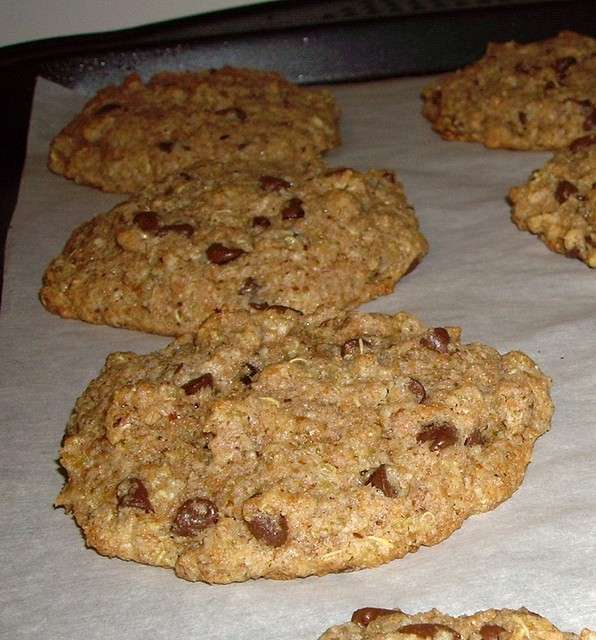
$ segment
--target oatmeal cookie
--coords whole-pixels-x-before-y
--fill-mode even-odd
[[[396,281],[414,267],[427,251],[427,243],[418,228],[417,219],[393,173],[379,170],[363,173],[348,169],[326,170],[320,161],[303,166],[300,173],[273,164],[235,170],[230,164],[211,163],[186,171],[82,225],[71,237],[62,254],[51,263],[46,272],[40,300],[51,311],[65,317],[168,335],[180,335],[192,330],[216,310],[258,309],[280,305],[323,318],[392,291]]]
[[[219,70],[180,73],[166,72],[156,75],[145,84],[137,74],[130,75],[121,86],[110,86],[100,91],[51,143],[48,168],[70,179],[108,191],[131,193],[197,161],[212,160],[222,161],[241,160],[247,163],[258,161],[298,161],[308,156],[317,156],[339,144],[339,112],[332,95],[328,91],[299,88],[274,73],[226,67]]]
[[[109,356],[104,369],[75,404],[59,459],[69,479],[55,503],[73,514],[89,545],[102,554],[175,569],[176,573],[187,580],[226,583],[260,577],[280,579],[373,567],[447,538],[469,515],[493,509],[520,486],[536,438],[548,429],[552,411],[548,380],[527,356],[517,351],[503,355],[483,344],[461,344],[459,328],[426,328],[410,315],[348,314],[318,325],[286,307],[262,311],[213,314],[195,334],[179,338],[164,349],[145,356],[118,352]]]
[[[351,622],[333,627],[321,636],[320,640],[395,640],[399,638],[406,640],[514,640],[518,639],[533,640],[596,640],[596,632],[585,629],[579,634],[561,632],[546,619],[524,608],[516,610],[506,609],[492,609],[465,616],[452,617],[434,609],[430,611],[412,615],[404,613],[398,609],[382,609],[370,607],[357,610],[353,613]]]
[[[519,228],[538,235],[551,250],[582,261],[592,268],[596,268],[596,134],[578,139],[572,143],[568,149],[559,151],[543,168],[534,171],[526,184],[512,188],[509,193],[509,200],[512,205],[512,219]]]
[[[433,124],[433,129],[446,139],[481,143],[490,148],[529,149],[557,149],[565,147],[575,139],[596,130],[596,39],[570,32],[562,32],[557,37],[537,43],[521,44],[513,42],[490,44],[484,57],[473,65],[437,80],[423,91],[423,114]]]

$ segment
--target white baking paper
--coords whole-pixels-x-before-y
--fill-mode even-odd
[[[398,284],[396,293],[368,304],[365,309],[391,312],[403,309],[418,315],[429,325],[462,325],[464,341],[483,341],[503,351],[523,349],[552,377],[556,411],[551,432],[540,438],[521,490],[495,511],[470,519],[446,541],[374,570],[281,582],[265,580],[222,586],[189,583],[175,577],[172,571],[102,557],[86,547],[73,519],[51,505],[63,482],[56,460],[64,426],[76,398],[99,371],[107,354],[115,350],[150,351],[168,343],[164,338],[61,319],[46,312],[36,298],[45,266],[61,249],[75,226],[121,199],[69,182],[45,169],[48,142],[79,108],[85,98],[41,79],[36,90],[26,166],[8,241],[0,331],[2,432],[0,448],[0,633],[4,639],[213,639],[314,640],[330,625],[347,620],[354,609],[365,606],[396,607],[413,612],[435,607],[455,615],[486,608],[527,606],[568,631],[596,625],[596,270],[551,252],[537,238],[514,227],[505,197],[509,187],[522,182],[549,154],[487,150],[477,145],[441,141],[421,116],[419,94],[426,79],[404,79],[337,86],[333,90],[343,110],[343,146],[328,158],[333,165],[397,169],[431,246],[429,255],[414,272]]]

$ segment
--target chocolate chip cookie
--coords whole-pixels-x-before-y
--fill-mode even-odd
[[[521,639],[530,640],[596,640],[596,632],[586,629],[579,634],[562,632],[544,618],[524,608],[516,610],[506,609],[492,609],[465,616],[451,617],[435,609],[424,613],[409,615],[397,609],[382,609],[370,607],[354,611],[350,623],[333,627],[321,636],[320,640],[395,640],[399,638],[406,640],[511,640]]]
[[[60,256],[46,270],[40,300],[51,311],[65,317],[168,335],[180,335],[194,329],[215,310],[259,309],[281,305],[321,319],[392,291],[394,284],[426,254],[427,244],[419,230],[417,219],[392,171],[358,172],[347,168],[327,170],[319,160],[292,168],[261,164],[250,168],[214,163],[194,167],[94,218],[75,231]]]
[[[228,161],[241,159],[247,163],[264,160],[289,162],[309,156],[317,156],[339,144],[339,112],[332,95],[328,91],[299,88],[273,73],[226,67],[221,69],[201,72],[160,73],[145,83],[134,73],[119,86],[110,86],[100,91],[51,143],[48,168],[78,182],[114,192],[133,192],[197,161],[206,160]]]
[[[537,43],[521,44],[513,42],[490,44],[484,57],[473,65],[436,81],[423,92],[423,114],[433,124],[433,129],[446,139],[481,143],[490,148],[529,149],[557,149],[565,147],[575,139],[596,130],[596,39],[566,31],[554,38]]]
[[[512,188],[509,193],[509,199],[512,205],[512,219],[519,228],[538,235],[551,250],[582,261],[592,268],[596,268],[596,134],[576,139],[568,149],[559,151],[543,168],[534,171],[526,184]]]
[[[493,509],[520,486],[536,438],[548,429],[552,411],[548,380],[527,355],[515,351],[502,355],[486,345],[460,343],[460,329],[447,327],[427,328],[410,315],[350,314],[318,324],[283,306],[257,312],[215,313],[195,334],[179,338],[164,349],[147,355],[116,353],[109,356],[103,370],[76,403],[59,458],[69,479],[55,503],[73,514],[89,545],[102,554],[175,569],[177,575],[187,580],[226,583],[260,577],[280,579],[373,567],[447,538],[469,515]]]

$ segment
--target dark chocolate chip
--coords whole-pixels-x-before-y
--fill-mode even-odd
[[[214,381],[213,377],[211,373],[206,373],[185,383],[182,387],[186,395],[194,395],[199,391],[204,388],[214,388]]]
[[[218,115],[227,115],[232,114],[241,122],[246,121],[247,115],[245,111],[240,108],[236,107],[231,107],[214,111]]]
[[[170,232],[179,234],[184,235],[189,239],[194,234],[195,228],[191,225],[187,223],[176,223],[178,224],[165,225],[160,228],[158,232],[160,236]]]
[[[95,111],[94,115],[99,116],[107,114],[114,111],[122,108],[122,105],[115,103],[106,103]]]
[[[281,216],[283,220],[298,219],[305,217],[305,212],[302,206],[302,201],[298,198],[294,197],[289,200],[281,211]]]
[[[238,295],[254,295],[262,286],[252,277],[247,277],[238,291]]]
[[[383,175],[384,180],[385,179],[389,182],[395,184],[396,182],[396,177],[394,172],[389,170],[385,170],[382,175]]]
[[[579,138],[575,140],[569,145],[569,149],[573,152],[576,152],[584,149],[596,144],[596,135],[587,135]]]
[[[264,216],[255,216],[252,220],[252,226],[255,227],[259,227],[266,228],[270,226],[271,226],[271,222],[268,217]]]
[[[390,609],[371,607],[366,607],[355,610],[352,615],[351,620],[352,622],[361,626],[366,627],[374,620],[379,617],[390,615],[396,613],[402,613],[397,609]]]
[[[250,302],[249,305],[252,308],[258,310],[265,310],[269,309],[269,304],[265,302]]]
[[[196,497],[186,500],[178,509],[173,520],[171,529],[173,533],[179,536],[193,536],[202,530],[217,523],[219,518],[217,506],[209,499],[202,497]]]
[[[219,265],[226,264],[238,258],[245,253],[242,249],[234,247],[227,247],[220,243],[213,243],[207,248],[206,253],[208,259],[211,263]]]
[[[149,499],[148,492],[143,482],[137,478],[129,478],[121,481],[117,488],[117,499],[119,508],[127,507],[140,509],[147,513],[154,512],[154,510]]]
[[[426,398],[426,392],[425,388],[422,383],[418,380],[414,378],[410,378],[407,387],[410,392],[415,396],[418,403],[422,403]]]
[[[365,483],[366,485],[370,485],[381,491],[386,496],[391,498],[399,496],[398,490],[391,484],[387,474],[387,469],[385,464],[381,464],[369,477]]]
[[[244,366],[247,372],[240,377],[240,381],[247,386],[251,385],[253,381],[253,377],[259,373],[260,373],[260,369],[254,365],[249,362],[245,362],[243,366]]]
[[[565,256],[569,258],[581,260],[581,253],[578,247],[573,247],[565,250]]]
[[[135,214],[133,219],[133,223],[137,225],[141,230],[148,232],[156,232],[159,230],[161,221],[159,216],[155,213],[150,211],[142,211]]]
[[[555,192],[555,197],[558,202],[562,204],[566,201],[569,197],[578,192],[577,186],[566,180],[561,180],[557,185]]]
[[[278,177],[267,175],[259,177],[259,181],[262,189],[269,192],[277,192],[283,189],[287,189],[291,186],[290,183],[283,179]]]
[[[173,150],[174,144],[173,142],[169,141],[163,141],[158,143],[158,147],[162,152],[169,153]]]
[[[596,107],[593,107],[586,117],[583,124],[583,128],[585,131],[589,131],[596,127]]]
[[[438,451],[454,445],[457,442],[458,432],[455,426],[448,422],[441,422],[439,423],[431,423],[423,426],[416,436],[416,440],[420,443],[429,443],[429,447],[430,451]]]
[[[435,327],[428,332],[426,336],[421,339],[420,343],[425,347],[440,353],[448,353],[448,346],[450,339],[449,335],[446,329],[442,327]]]
[[[460,634],[449,626],[437,623],[415,623],[401,627],[397,630],[399,633],[415,635],[421,638],[433,638],[439,630],[446,631],[452,634],[453,638],[458,640],[461,638]]]
[[[288,537],[288,526],[286,518],[282,515],[272,516],[262,513],[255,515],[252,519],[246,522],[247,527],[254,537],[269,546],[278,547],[284,545]]]
[[[517,115],[518,115],[518,119],[521,124],[525,126],[526,125],[528,120],[527,115],[525,112],[521,111],[519,111]]]
[[[502,626],[493,624],[485,624],[480,628],[479,633],[482,639],[483,640],[500,640],[500,635],[506,631]]]
[[[465,438],[464,445],[466,446],[470,446],[483,445],[487,442],[485,437],[479,429],[474,429],[470,435]]]

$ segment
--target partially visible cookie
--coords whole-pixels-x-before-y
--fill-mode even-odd
[[[596,134],[581,138],[573,142],[568,149],[560,151],[541,169],[534,171],[526,184],[510,189],[509,198],[512,205],[512,219],[519,228],[538,235],[551,250],[582,261],[592,268],[596,268]]]
[[[197,161],[206,160],[255,162],[260,161],[299,161],[308,156],[317,156],[339,144],[338,109],[331,94],[327,91],[301,88],[286,81],[275,73],[226,67],[218,70],[198,72],[160,73],[144,84],[137,74],[130,75],[121,86],[110,86],[100,91],[51,143],[48,168],[78,182],[114,192],[134,192]]]
[[[596,632],[586,629],[579,634],[562,632],[544,618],[524,608],[516,610],[506,609],[492,609],[465,616],[451,617],[435,609],[422,613],[409,615],[397,609],[380,609],[371,607],[357,610],[352,616],[351,622],[333,627],[321,636],[319,640],[410,640],[596,640]]]
[[[47,267],[40,299],[49,310],[65,317],[168,335],[180,335],[192,330],[216,310],[260,309],[270,306],[285,306],[320,319],[392,291],[395,283],[425,255],[428,246],[418,227],[417,219],[394,175],[387,171],[358,172],[350,169],[327,170],[319,161],[305,165],[300,169],[261,164],[252,168],[212,163],[193,168],[87,222],[74,232],[61,254]]]
[[[215,314],[192,336],[181,337],[164,349],[144,356],[121,352],[109,356],[104,370],[77,401],[59,458],[69,478],[56,503],[73,513],[89,545],[102,554],[175,569],[182,578],[223,584],[260,577],[280,579],[373,567],[445,539],[472,514],[492,509],[514,492],[522,480],[536,438],[548,429],[552,411],[548,380],[528,357],[518,351],[502,355],[484,344],[461,344],[459,328],[427,328],[410,315],[348,314],[319,325],[289,309],[274,308],[254,313]]]
[[[557,149],[565,147],[575,139],[596,130],[596,39],[565,31],[552,39],[529,44],[506,43],[489,45],[485,56],[475,64],[438,80],[423,91],[423,113],[444,139],[483,143],[488,148],[533,149]]]

